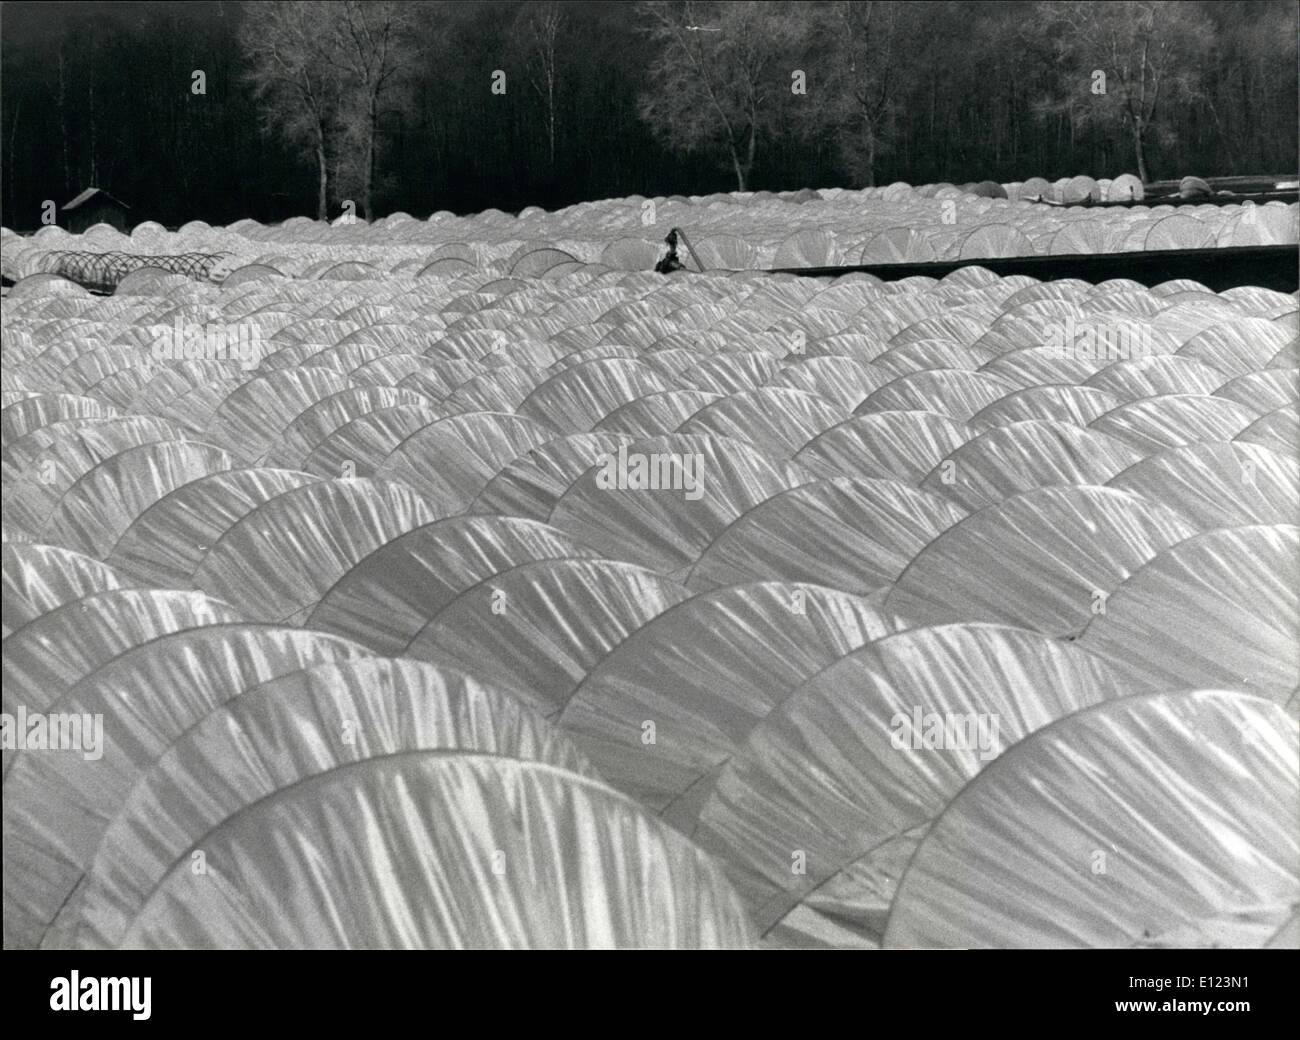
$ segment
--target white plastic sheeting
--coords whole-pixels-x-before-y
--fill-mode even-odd
[[[742,908],[718,869],[677,834],[607,787],[553,767],[484,755],[427,752],[352,765],[287,790],[229,818],[205,836],[206,851],[227,869],[210,882],[196,882],[187,861],[174,866],[136,917],[120,945],[129,948],[684,948],[745,946],[752,938]],[[268,831],[285,835],[274,845],[263,840]]]
[[[5,945],[27,946],[38,941],[79,882],[104,827],[122,803],[133,784],[178,737],[212,710],[256,684],[314,663],[368,655],[366,648],[318,633],[259,626],[216,624],[163,635],[86,669],[85,675],[40,707],[54,715],[104,717],[104,743],[90,755],[76,752],[11,751],[6,754],[4,835]]]
[[[707,775],[736,752],[749,732],[791,689],[844,654],[890,631],[885,618],[866,599],[815,585],[769,582],[734,586],[692,597],[643,625],[595,665],[566,701],[558,721],[592,757],[604,777],[677,821],[710,790]],[[707,658],[685,656],[680,649],[708,630],[712,651]]]
[[[1294,912],[1296,882],[1299,742],[1295,722],[1268,701],[1235,693],[1194,692],[1121,699],[1072,716],[1031,736],[965,787],[922,841],[901,880],[885,937],[889,946],[1235,947],[1265,945]]]
[[[1086,485],[1077,487],[1046,487],[1014,495],[977,512],[939,535],[913,558],[887,597],[886,606],[901,622],[926,623],[975,619],[1019,625],[1058,636],[1078,635],[1113,588],[1160,551],[1197,533],[1191,523],[1169,508],[1125,492]]]
[[[50,545],[6,543],[0,550],[3,554],[3,634],[6,639],[12,632],[38,617],[60,606],[96,593],[115,589],[128,585],[115,570],[99,561],[69,550]]]
[[[1002,626],[955,625],[917,629],[880,639],[850,653],[791,690],[747,738],[742,748],[724,765],[700,814],[695,839],[729,863],[761,930],[772,928],[809,896],[823,899],[813,909],[855,932],[859,943],[878,943],[898,875],[896,857],[913,832],[939,815],[968,779],[1033,730],[1118,692],[1115,678],[1099,659],[1050,637]],[[973,721],[953,747],[926,741],[931,719],[951,716]],[[820,885],[846,872],[826,893]]]
[[[611,221],[595,240],[539,234],[546,219],[496,215],[333,228],[188,225],[176,238],[230,248],[232,266],[268,264],[224,286],[147,279],[108,299],[30,281],[3,302],[4,708],[103,716],[104,755],[5,750],[5,941],[12,946],[776,946],[1246,944],[1284,943],[1295,927],[1295,758],[1298,470],[1296,297],[1254,288],[1215,294],[1194,283],[1040,283],[966,267],[944,278],[814,280],[735,273],[670,278],[591,263],[629,226]],[[1061,229],[1021,219],[1044,209],[945,189],[966,222],[902,236],[761,226],[753,243],[714,239],[713,263],[870,251],[1048,248]],[[247,321],[264,339],[257,364],[149,358],[153,325]],[[1105,224],[1076,239],[1145,240],[1161,213],[1079,211]],[[1119,327],[1134,357],[1075,350],[1060,330]],[[920,213],[933,200],[896,184],[877,196]],[[710,203],[676,199],[659,212],[680,224]],[[1264,744],[1243,745],[1225,720],[1250,717]],[[588,228],[618,211],[613,202],[584,210]],[[610,253],[625,266],[643,250],[639,238]],[[1109,850],[1111,875],[1093,874],[1092,850]],[[198,883],[193,853],[222,866]],[[801,215],[839,204],[808,196]]]
[[[80,899],[85,909],[62,909],[62,920],[86,922],[86,944],[115,945],[169,868],[226,818],[279,791],[351,763],[422,750],[500,755],[590,775],[590,769],[566,741],[516,702],[472,678],[418,663],[356,657],[271,676],[210,712],[175,740],[134,786],[99,839]],[[326,641],[312,652],[334,650]]]

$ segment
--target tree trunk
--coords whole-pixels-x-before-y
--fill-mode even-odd
[[[94,80],[95,76],[93,41],[90,51],[88,82],[88,109],[90,136],[89,159],[89,186],[98,186],[97,153],[97,128],[95,114]]]
[[[318,140],[316,151],[319,173],[318,196],[318,214],[317,219],[323,222],[328,220],[328,200],[327,196],[328,180],[327,158],[324,147],[323,140]]]
[[[9,124],[10,131],[9,146],[9,167],[7,184],[10,192],[16,192],[14,170],[14,166],[16,131],[21,111],[22,96],[19,96],[15,106],[13,117]]]
[[[865,146],[864,159],[864,168],[862,172],[863,187],[875,187],[875,168],[877,148],[877,142],[873,123],[869,118],[864,125]]]
[[[367,222],[371,222],[373,218],[372,209],[372,191],[375,162],[375,145],[377,130],[377,110],[376,99],[373,94],[369,99],[369,106],[367,122],[366,150],[364,174],[363,197],[364,217]]]
[[[555,105],[553,92],[552,88],[548,105],[549,110],[548,115],[549,123],[548,127],[549,145],[549,157],[550,165],[553,172],[555,164],[555,154],[556,150],[555,145],[556,136],[555,117]]]
[[[1134,127],[1133,136],[1138,175],[1139,179],[1145,184],[1151,183],[1145,152],[1144,131],[1140,124]]]
[[[1242,113],[1240,125],[1240,131],[1242,139],[1248,140],[1252,139],[1252,109],[1248,79],[1244,69],[1240,76],[1242,99]]]
[[[69,142],[66,109],[65,56],[65,47],[61,41],[59,49],[58,62],[58,102],[62,139],[62,154],[63,176],[62,190],[66,196],[72,187],[69,154]]]
[[[748,179],[753,167],[756,150],[756,137],[757,131],[755,123],[751,121],[746,149],[746,156],[743,165],[733,149],[733,158],[738,180],[738,191],[746,192]]]
[[[555,101],[555,85],[554,54],[552,50],[547,68],[547,92],[549,155],[550,168],[553,175],[555,164],[555,130],[556,124]]]
[[[734,168],[737,179],[737,192],[746,192],[747,171],[742,166],[738,156],[733,149],[732,155]]]

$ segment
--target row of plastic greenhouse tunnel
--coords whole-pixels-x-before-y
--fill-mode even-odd
[[[13,719],[103,720],[97,748],[54,751],[33,734],[3,752],[4,944],[11,947],[875,947],[1292,945],[1300,941],[1297,604],[1300,497],[1297,295],[1258,289],[997,277],[981,267],[893,282],[730,273],[667,278],[612,262],[642,206],[629,199],[535,217],[411,219],[330,228],[311,222],[68,236],[53,229],[4,252],[20,279],[3,301],[3,702]],[[895,188],[750,199],[744,266],[858,255],[894,222],[914,226],[941,256],[1005,227],[1043,252],[1069,231],[1148,242],[1173,218],[1235,241],[1245,218],[1230,207],[1041,217],[1027,202]],[[218,284],[142,269],[105,297],[33,268],[50,249],[151,248],[229,253]],[[734,198],[660,201],[656,226],[724,227]],[[429,233],[474,243],[430,257]],[[531,218],[555,232],[544,246],[517,228]],[[813,227],[790,239],[789,208]]]
[[[270,227],[246,219],[221,229],[194,220],[172,233],[151,221],[136,226],[128,235],[102,224],[74,236],[53,225],[28,238],[8,237],[0,271],[10,280],[59,270],[54,254],[69,250],[146,255],[198,251],[224,254],[215,272],[219,280],[237,271],[239,280],[269,277],[347,279],[419,274],[451,277],[474,270],[535,278],[557,265],[599,264],[617,270],[650,270],[670,226],[688,230],[691,253],[682,255],[689,269],[743,270],[1293,244],[1300,241],[1300,205],[1280,201],[1228,203],[1163,201],[1123,208],[1051,207],[1037,201],[1141,197],[1142,182],[1125,174],[1112,180],[1077,177],[1052,183],[1039,179],[1018,184],[891,186],[864,190],[830,189],[650,199],[638,197],[583,203],[552,213],[531,206],[516,217],[494,210],[461,218],[442,211],[423,221],[400,212],[369,225],[349,212],[329,224],[300,216]]]

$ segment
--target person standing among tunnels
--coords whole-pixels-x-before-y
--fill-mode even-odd
[[[658,260],[654,269],[657,273],[666,274],[685,269],[685,266],[678,257],[677,250],[679,234],[678,229],[674,227],[669,232],[664,241],[667,246],[667,250]]]

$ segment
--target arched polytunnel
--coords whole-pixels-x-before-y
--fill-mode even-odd
[[[1194,278],[1088,280],[994,274],[979,259],[1295,243],[1295,205],[1098,205],[1142,196],[1137,177],[1049,179],[601,201],[558,210],[271,224],[5,234],[1,422],[5,713],[50,722],[40,739],[3,748],[5,945],[27,947],[766,947],[1278,945],[1295,932],[1300,474],[1297,294],[1247,286],[1217,292]],[[119,253],[133,269],[116,295],[92,293],[44,266],[71,249]],[[931,274],[795,277],[766,268],[856,262],[972,261]],[[685,230],[705,272],[651,271],[670,227]],[[157,273],[158,255],[222,254],[208,277]],[[166,356],[158,328],[203,327],[204,342]],[[51,748],[77,718],[103,742]],[[208,328],[256,343],[252,357],[217,349]]]
[[[114,944],[172,863],[198,844],[211,827],[253,803],[348,764],[419,751],[474,752],[540,762],[586,776],[591,770],[571,746],[513,700],[469,677],[421,664],[335,654],[327,641],[322,641],[316,660],[296,670],[280,668],[261,680],[250,676],[240,694],[212,708],[158,756],[135,763],[138,777],[109,813],[107,827],[94,834],[94,856],[73,899],[87,908],[74,914],[66,903],[52,928],[57,932],[62,922],[85,921],[83,944]],[[313,736],[290,758],[278,753],[273,735],[287,726],[310,727]],[[249,746],[267,749],[260,762],[247,756]]]
[[[672,830],[602,783],[546,765],[466,751],[458,754],[425,752],[360,763],[291,788],[230,817],[203,837],[213,856],[230,865],[228,879],[196,886],[187,861],[174,865],[137,914],[119,944],[126,948],[310,949],[333,948],[658,948],[739,947],[752,941],[745,914],[720,870]],[[337,827],[344,813],[383,835],[363,842]],[[567,887],[577,875],[604,879],[604,885],[587,884],[576,900]],[[257,840],[269,828],[289,835],[276,847]],[[356,885],[377,895],[376,902],[357,903]],[[456,901],[449,905],[446,878],[458,879]],[[512,823],[490,828],[495,819]]]
[[[1300,685],[1300,659],[1295,651],[1295,620],[1300,614],[1300,528],[1281,524],[1213,529],[1194,536],[1159,553],[1105,596],[1104,610],[1090,620],[1078,644],[1109,660],[1118,671],[1145,686],[1226,686],[1283,700]]]
[[[690,596],[686,588],[646,568],[624,562],[583,557],[546,559],[524,563],[488,578],[466,590],[432,616],[408,643],[404,653],[423,660],[443,660],[472,668],[515,691],[525,701],[547,715],[554,715],[594,662],[660,612]]]
[[[1300,744],[1294,720],[1270,702],[1237,692],[1201,691],[1124,698],[1072,715],[1026,739],[966,786],[922,840],[898,886],[884,939],[889,946],[1185,947],[1266,945],[1286,923],[1299,893],[1294,868],[1298,848],[1294,830],[1283,823],[1298,810],[1296,765]]]
[[[62,605],[95,593],[116,589],[133,583],[124,580],[112,567],[85,555],[54,545],[6,543],[0,549],[3,556],[3,634],[6,638],[16,629]]]
[[[207,553],[231,527],[256,508],[279,495],[320,479],[303,472],[256,467],[235,469],[193,479],[141,509],[118,538],[104,559],[121,572],[155,587],[187,587]]]
[[[878,945],[901,868],[919,837],[968,780],[1024,736],[1054,720],[1116,694],[1114,678],[1101,660],[1052,638],[1016,628],[966,624],[914,629],[868,642],[791,688],[749,733],[742,746],[710,781],[711,793],[697,808],[693,836],[727,862],[758,927],[777,940],[788,930],[841,937],[852,945]],[[935,740],[935,718],[940,733],[961,730],[961,743]],[[917,704],[917,688],[925,690],[924,702]]]
[[[409,530],[436,518],[424,498],[407,484],[388,481],[357,479],[307,482],[257,505],[233,524],[207,552],[191,577],[194,585],[217,596],[224,592],[239,599],[248,617],[266,621],[285,621],[311,608],[338,577],[374,549]]]
[[[9,807],[5,820],[5,937],[6,945],[37,945],[80,882],[104,827],[122,803],[136,779],[168,745],[210,711],[253,685],[311,664],[366,655],[365,648],[319,633],[227,622],[162,632],[83,668],[82,675],[51,699],[48,708],[66,715],[110,719],[109,737],[90,755],[48,755],[31,748],[8,753],[4,786]],[[191,670],[197,678],[181,682]]]
[[[1018,625],[1061,637],[1078,635],[1113,589],[1156,553],[1195,534],[1193,526],[1170,508],[1115,489],[1084,485],[1040,488],[1016,494],[981,509],[937,535],[913,557],[888,594],[885,607],[901,622],[929,624],[970,619]]]
[[[686,584],[698,590],[769,577],[780,580],[812,582],[864,595],[891,583],[923,547],[966,515],[964,510],[937,496],[896,481],[839,478],[806,482],[748,509],[712,540],[690,571]],[[862,525],[860,517],[871,516],[871,525]]]
[[[707,776],[735,751],[744,737],[786,691],[856,647],[889,632],[887,620],[864,598],[819,586],[779,581],[729,586],[695,596],[668,609],[622,641],[593,667],[565,702],[558,720],[610,781],[673,819],[708,789]],[[716,652],[708,658],[684,658],[679,647],[703,628],[712,633]]]
[[[9,715],[16,715],[19,707],[40,711],[86,674],[132,647],[171,632],[242,620],[239,610],[197,591],[119,588],[93,593],[55,606],[17,628],[3,640],[4,705]]]

